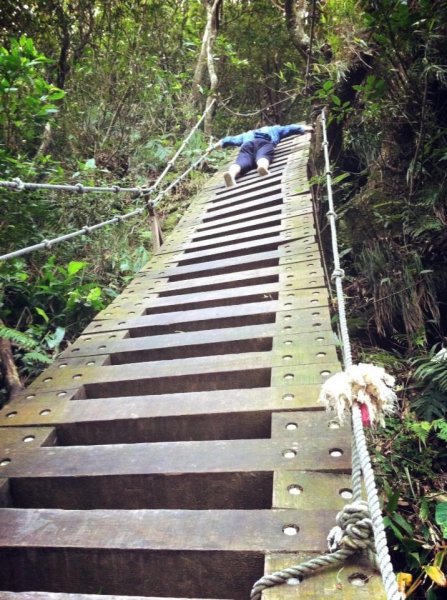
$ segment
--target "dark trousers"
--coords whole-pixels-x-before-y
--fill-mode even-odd
[[[241,175],[256,167],[257,161],[261,158],[266,158],[271,163],[274,156],[275,145],[270,141],[265,139],[257,138],[252,141],[245,143],[242,145],[237,158],[235,162],[241,167]]]

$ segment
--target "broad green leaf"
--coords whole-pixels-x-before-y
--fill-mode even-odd
[[[441,527],[443,537],[447,539],[447,502],[441,502],[436,506],[435,515],[435,521]]]
[[[86,262],[80,261],[71,261],[67,266],[67,272],[70,276],[75,274],[84,268],[87,264]]]
[[[393,514],[392,519],[395,523],[397,525],[402,529],[409,535],[412,536],[413,534],[413,528],[400,514],[397,513]]]
[[[440,568],[433,565],[423,567],[426,573],[438,586],[443,587],[447,587],[447,580],[446,575],[442,572]]]
[[[335,95],[332,95],[331,97],[333,104],[335,104],[337,106],[341,106],[341,101],[339,97]]]

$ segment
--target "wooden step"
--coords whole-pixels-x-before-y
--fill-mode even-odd
[[[11,600],[106,600],[178,598],[247,600],[253,583],[265,573],[323,552],[337,513],[352,496],[350,477],[351,439],[349,427],[340,428],[317,403],[321,382],[340,369],[336,340],[331,328],[330,303],[319,252],[310,193],[305,177],[309,135],[285,139],[278,147],[270,175],[261,179],[254,171],[243,176],[233,189],[224,188],[221,172],[211,177],[159,251],[126,288],[36,380],[0,411],[0,586],[0,599]],[[318,600],[329,595],[382,599],[382,583],[356,559],[344,569],[337,567],[300,584],[300,597]],[[297,589],[282,585],[266,592],[267,600],[287,600]],[[362,571],[368,584],[357,589],[348,577]]]

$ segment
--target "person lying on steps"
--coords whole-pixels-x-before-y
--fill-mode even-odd
[[[231,187],[235,185],[237,177],[244,174],[256,166],[259,176],[265,176],[269,174],[269,166],[273,159],[276,145],[285,137],[297,134],[302,134],[313,131],[312,126],[304,126],[296,124],[282,126],[278,125],[270,126],[265,126],[261,128],[248,131],[236,136],[227,136],[223,138],[218,142],[217,147],[242,146],[235,161],[224,174],[224,180],[226,187]]]

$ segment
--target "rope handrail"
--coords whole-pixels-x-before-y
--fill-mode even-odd
[[[0,255],[0,261],[18,257],[40,249],[47,249],[56,244],[72,239],[81,235],[87,235],[96,230],[111,224],[122,222],[128,219],[141,214],[146,210],[154,207],[166,194],[189,174],[193,169],[197,168],[217,145],[210,142],[206,151],[175,180],[152,201],[150,199],[146,206],[90,226],[86,225],[76,231],[37,243],[15,251]],[[150,195],[160,183],[203,120],[205,116],[215,101],[215,99],[205,111],[198,122],[190,132],[173,158],[168,162],[167,166],[151,188],[120,188],[114,185],[112,188],[83,186],[79,183],[74,186],[43,184],[25,183],[18,180],[11,182],[0,181],[0,187],[7,187],[20,190],[29,189],[53,189],[83,193],[87,191],[106,191],[115,192],[124,191],[138,193],[138,197]]]
[[[215,103],[217,99],[213,99],[209,106],[205,110],[200,118],[196,124],[191,130],[176,153],[170,161],[168,161],[166,167],[157,179],[154,184],[147,190],[151,192],[155,191],[165,176],[174,164],[178,157],[186,146],[188,142],[192,136],[198,128],[204,119],[206,115]]]
[[[24,182],[19,178],[15,178],[10,181],[0,180],[0,188],[11,189],[18,192],[23,191],[49,190],[71,192],[81,194],[94,192],[95,193],[128,193],[137,194],[138,197],[150,194],[159,186],[161,182],[172,167],[192,136],[198,128],[213,105],[216,101],[215,98],[205,110],[196,124],[191,130],[173,157],[167,163],[165,168],[152,186],[122,187],[118,185],[106,186],[90,186],[79,183],[75,184],[52,184],[28,182]]]
[[[155,199],[151,201],[151,205],[155,207],[164,196],[181,181],[193,170],[199,166],[211,152],[213,150],[217,148],[219,144],[210,142],[208,147],[199,159],[198,159],[187,168],[180,176],[157,195]]]
[[[388,600],[400,600],[402,596],[398,589],[396,578],[393,569],[386,538],[381,508],[370,457],[367,447],[360,409],[357,403],[352,405],[352,423],[354,438],[353,442],[352,469],[353,495],[355,501],[362,497],[361,477],[363,473],[366,494],[372,522],[372,528],[379,566]],[[328,207],[327,217],[330,225],[334,270],[332,277],[335,281],[344,364],[345,369],[352,367],[352,353],[346,315],[345,299],[342,282],[345,272],[341,269],[336,224],[336,216],[333,199],[332,188],[332,174],[330,166],[326,125],[325,109],[323,108],[321,115],[327,187]]]
[[[122,215],[117,216],[107,220],[90,226],[86,226],[76,231],[47,240],[43,240],[42,242],[8,253],[0,256],[0,260],[6,260],[27,254],[35,250],[44,249],[48,249],[55,244],[72,239],[81,235],[87,235],[96,230],[111,224],[119,223],[144,212],[147,208],[143,207]]]
[[[386,594],[387,600],[401,600],[406,596],[399,591],[391,560],[387,543],[380,504],[362,422],[361,410],[356,402],[352,404],[353,447],[352,452],[352,483],[353,497],[352,504],[347,504],[337,516],[337,527],[333,528],[328,537],[330,552],[305,562],[267,575],[256,581],[251,590],[250,600],[261,600],[262,591],[276,585],[283,584],[292,579],[299,580],[329,566],[339,566],[359,549],[371,550],[375,564],[380,571]],[[342,283],[344,272],[341,268],[334,206],[332,190],[332,176],[329,158],[325,112],[324,108],[321,116],[328,202],[329,209],[327,215],[330,226],[334,268],[332,276],[335,282],[342,346],[344,367],[345,371],[353,367],[351,346],[347,324],[345,302]],[[367,502],[362,501],[362,473],[367,497]],[[355,520],[351,520],[355,513]]]
[[[122,187],[118,185],[108,186],[88,186],[80,183],[74,184],[50,184],[42,183],[24,182],[19,178],[14,178],[13,180],[9,181],[0,180],[0,188],[11,189],[18,192],[23,191],[49,190],[56,191],[66,191],[80,194],[93,192],[110,193],[131,193],[141,195],[146,189],[142,187]]]
[[[133,217],[141,214],[150,208],[155,206],[167,193],[181,181],[195,168],[203,161],[217,145],[211,143],[202,156],[186,169],[181,175],[156,197],[153,201],[149,201],[146,206],[102,222],[89,226],[87,225],[76,231],[47,240],[41,242],[0,256],[0,261],[18,257],[36,250],[43,249],[47,249],[58,243],[63,242],[82,235],[87,235],[96,230],[111,224],[119,223]]]

